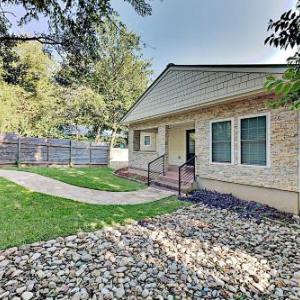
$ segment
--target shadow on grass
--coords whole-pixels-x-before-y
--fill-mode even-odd
[[[108,225],[121,224],[130,219],[137,220],[162,214],[172,212],[182,206],[187,205],[173,197],[169,197],[161,200],[149,203],[136,205],[97,205],[82,203],[66,199],[33,192],[27,190],[0,177],[0,249],[47,239],[73,234],[79,231],[90,231],[101,228]]]

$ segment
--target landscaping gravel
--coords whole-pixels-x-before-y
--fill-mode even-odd
[[[222,209],[213,209],[200,204],[179,210],[175,213],[114,228],[108,228],[92,233],[82,233],[72,236],[0,251],[0,299],[73,299],[209,299],[300,299],[300,224],[299,217],[293,216],[293,222],[281,223],[262,219],[259,225],[254,218],[244,219],[237,213]]]

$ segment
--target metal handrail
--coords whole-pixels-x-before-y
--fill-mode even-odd
[[[165,154],[162,155],[152,161],[148,163],[148,186],[150,186],[151,180],[151,173],[156,173],[160,174],[165,175]],[[162,158],[162,164],[161,162],[162,170],[163,171],[158,171],[152,172],[151,169],[151,165],[152,165],[157,162],[159,162],[159,160],[161,160]],[[160,167],[159,165],[158,167]]]
[[[182,170],[185,166],[189,166],[193,167],[193,179],[195,182],[196,178],[196,170],[195,166],[196,164],[196,160],[197,156],[195,155],[192,157],[183,164],[180,167],[179,165],[179,169],[178,176],[179,176],[178,181],[178,194],[181,195],[181,186],[182,176]],[[193,162],[193,164],[189,164],[192,162]]]

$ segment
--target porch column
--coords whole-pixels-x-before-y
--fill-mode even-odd
[[[129,127],[128,134],[128,158],[129,168],[131,165],[131,163],[130,163],[132,159],[133,152],[134,146],[134,133],[133,129],[130,129]]]
[[[168,167],[168,125],[158,126],[158,150],[159,156],[165,154],[165,171],[167,171]]]

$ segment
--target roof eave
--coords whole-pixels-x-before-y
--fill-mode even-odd
[[[191,111],[196,109],[200,109],[209,107],[220,104],[231,102],[239,101],[244,99],[248,97],[266,96],[273,95],[268,92],[266,92],[263,88],[257,90],[237,95],[233,96],[230,96],[213,100],[203,103],[179,109],[170,112],[154,115],[149,117],[145,117],[140,119],[133,120],[126,123],[126,125],[135,124],[136,124],[147,121],[160,118],[167,117],[178,114],[182,112],[183,113]]]
[[[131,112],[139,103],[154,87],[170,69],[179,70],[193,70],[201,68],[201,70],[205,71],[212,70],[222,72],[222,71],[241,72],[241,68],[245,72],[263,72],[275,74],[283,74],[286,69],[288,65],[286,64],[247,64],[237,65],[233,64],[221,65],[178,65],[170,63],[166,67],[162,72],[145,91],[130,108],[127,112],[122,118],[120,122],[125,125],[133,122],[129,121],[125,121],[127,117]]]

